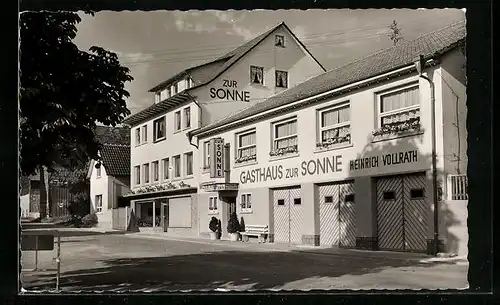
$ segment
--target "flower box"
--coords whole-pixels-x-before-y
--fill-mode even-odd
[[[298,151],[298,145],[294,145],[284,148],[277,149],[271,150],[272,151],[268,154],[271,156],[280,156],[292,153],[297,153]]]
[[[420,118],[414,118],[401,122],[397,122],[386,124],[380,128],[377,129],[372,132],[373,137],[379,137],[387,135],[401,135],[414,132],[419,132],[421,128],[420,123]]]
[[[257,159],[256,155],[251,155],[249,156],[243,156],[239,158],[235,159],[235,163],[237,163],[237,164],[246,162],[255,160]]]
[[[333,145],[344,143],[350,143],[351,139],[351,136],[352,135],[348,134],[346,136],[340,137],[331,138],[325,141],[320,142],[316,144],[316,147],[321,148],[328,148]]]

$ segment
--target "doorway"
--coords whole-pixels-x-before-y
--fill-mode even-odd
[[[167,232],[168,231],[169,221],[169,206],[167,201],[163,201],[161,204],[161,225],[163,229],[163,232]]]

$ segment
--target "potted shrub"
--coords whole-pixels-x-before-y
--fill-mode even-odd
[[[220,222],[216,217],[212,217],[210,222],[209,225],[209,229],[211,230],[210,234],[210,238],[211,240],[215,240],[220,238],[220,234],[219,223]]]
[[[236,241],[239,239],[240,225],[237,218],[236,212],[232,212],[234,213],[231,213],[228,223],[228,227],[227,227],[231,242],[232,241]]]

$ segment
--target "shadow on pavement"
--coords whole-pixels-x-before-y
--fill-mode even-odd
[[[135,291],[147,288],[154,291],[183,290],[212,290],[219,288],[246,290],[278,289],[288,283],[313,278],[333,278],[345,275],[360,275],[379,272],[387,268],[410,267],[431,267],[437,263],[420,263],[416,260],[376,259],[368,259],[361,257],[344,257],[336,255],[320,255],[301,253],[297,251],[285,252],[222,251],[220,252],[160,257],[114,259],[100,261],[108,266],[100,268],[70,271],[61,274],[61,286],[64,291],[78,290],[88,291],[120,289],[126,291]],[[24,287],[28,289],[51,289],[54,285],[54,275],[42,275],[37,278],[37,283],[25,283]]]

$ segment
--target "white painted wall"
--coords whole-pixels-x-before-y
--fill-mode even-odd
[[[90,193],[91,209],[91,213],[96,213],[98,220],[98,228],[111,228],[112,224],[112,210],[108,209],[108,205],[110,198],[112,198],[110,193],[112,185],[111,181],[112,177],[108,176],[104,167],[105,166],[101,166],[101,177],[97,178],[97,171],[94,166],[94,163],[91,164],[92,167],[90,179]],[[102,195],[102,212],[97,213],[96,206],[96,195]]]

